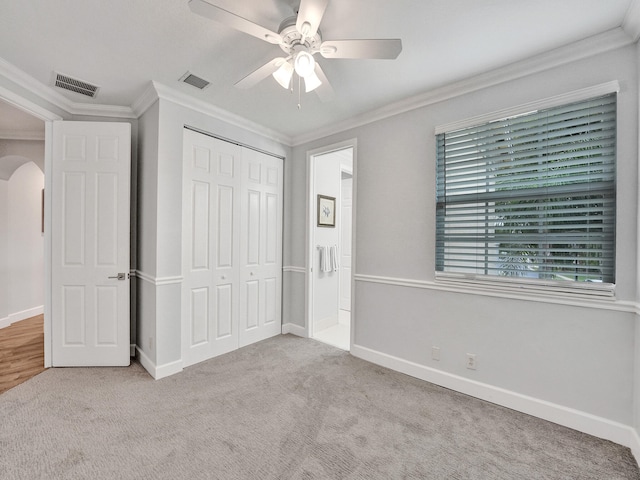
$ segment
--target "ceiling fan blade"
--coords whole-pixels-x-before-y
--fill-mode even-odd
[[[335,96],[335,93],[331,85],[319,64],[316,62],[315,72],[322,84],[314,90],[322,102],[328,102],[333,100]]]
[[[278,57],[268,62],[236,83],[235,86],[243,89],[247,89],[252,87],[275,72],[286,60],[286,58]]]
[[[320,48],[320,52],[323,57],[328,58],[357,59],[396,59],[402,50],[402,43],[400,39],[372,39],[370,40],[346,40],[326,41],[321,44]]]
[[[296,23],[296,29],[302,34],[307,37],[312,37],[316,34],[323,16],[329,0],[301,0]],[[307,24],[308,31],[305,31],[305,24]]]
[[[215,21],[273,44],[279,44],[283,41],[279,34],[223,9],[203,0],[189,0],[189,7],[192,12]]]

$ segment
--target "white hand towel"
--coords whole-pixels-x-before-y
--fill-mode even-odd
[[[327,246],[321,246],[320,248],[319,246],[320,254],[320,266],[321,272],[329,272],[331,271],[330,267],[330,263],[329,250]]]
[[[336,245],[333,245],[330,250],[331,264],[331,270],[334,271],[338,271],[339,269],[338,251]]]

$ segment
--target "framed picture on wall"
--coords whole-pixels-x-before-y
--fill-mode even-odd
[[[331,197],[323,195],[317,195],[317,227],[335,227],[335,197]]]

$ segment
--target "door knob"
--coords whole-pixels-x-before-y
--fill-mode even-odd
[[[110,276],[107,278],[111,279],[124,280],[126,279],[126,273],[118,273],[117,276]]]

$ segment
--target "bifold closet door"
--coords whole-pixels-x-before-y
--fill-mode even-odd
[[[281,333],[282,242],[283,174],[283,160],[278,158],[248,149],[243,149],[241,202],[240,259],[240,346],[244,346]]]
[[[183,226],[183,302],[182,331],[183,359],[185,366],[193,364],[238,348],[239,255],[241,160],[242,150],[239,146],[185,129],[184,136]]]
[[[182,340],[183,362],[187,366],[281,333],[282,237],[282,222],[283,160],[185,129],[184,134],[183,226],[183,283]]]

